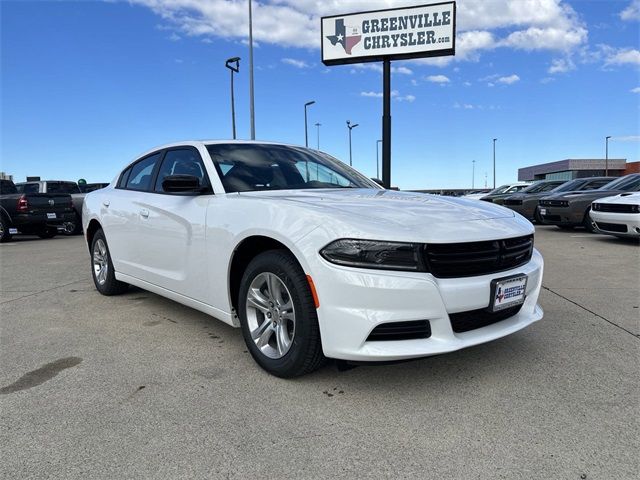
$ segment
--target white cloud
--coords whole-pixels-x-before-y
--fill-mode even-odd
[[[640,141],[640,136],[636,135],[632,135],[628,136],[622,136],[612,137],[612,140],[616,141],[629,142],[636,142]]]
[[[309,64],[302,60],[295,59],[291,58],[282,58],[281,60],[283,64],[284,63],[301,69],[305,68],[309,68],[310,66]]]
[[[569,58],[563,58],[559,59],[553,59],[551,65],[548,70],[548,74],[565,73],[575,69],[575,65],[573,61]]]
[[[631,93],[635,93],[640,94],[640,87],[636,87],[630,90]]]
[[[169,40],[176,42],[174,41],[180,41],[181,39],[181,37],[174,32],[170,35]]]
[[[633,0],[620,14],[620,19],[628,21],[636,20],[640,20],[640,0]]]
[[[630,64],[633,65],[640,65],[640,50],[628,48],[617,49],[607,46],[601,46],[605,55],[605,66]]]
[[[398,90],[391,90],[391,97],[396,100],[401,102],[405,101],[410,103],[416,100],[416,97],[413,95],[409,95],[401,96]],[[367,91],[361,91],[360,96],[364,97],[379,98],[383,98],[383,92]]]
[[[519,81],[520,77],[517,74],[513,74],[508,76],[503,76],[497,79],[496,82],[499,83],[510,85]]]
[[[444,66],[453,61],[477,61],[482,51],[500,47],[530,50],[554,50],[568,52],[585,43],[587,39],[587,30],[573,9],[564,0],[458,0],[456,56],[421,59],[420,63],[439,66]],[[320,45],[320,16],[363,10],[363,0],[335,0],[323,2],[316,0],[262,0],[253,2],[254,40],[279,46],[318,49]],[[162,18],[165,23],[188,36],[237,40],[246,39],[248,34],[248,18],[246,2],[234,0],[122,0],[149,8]],[[422,4],[423,0],[367,0],[366,9],[373,9]],[[407,73],[402,67],[398,67],[398,73]]]
[[[352,64],[351,67],[359,70],[370,70],[382,73],[383,69],[382,65],[378,62],[379,63],[374,63]],[[403,74],[408,75],[412,75],[413,71],[408,68],[403,66],[397,67],[392,66],[391,71],[393,73]]]
[[[444,75],[431,75],[426,77],[425,76],[425,80],[429,81],[429,82],[442,84],[449,83],[450,79]]]

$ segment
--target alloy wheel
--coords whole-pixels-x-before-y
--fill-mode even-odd
[[[102,285],[106,282],[107,278],[108,270],[108,254],[106,245],[103,239],[98,239],[95,244],[93,254],[93,267],[94,275],[98,283]]]
[[[249,330],[254,343],[265,356],[274,359],[282,358],[290,349],[295,335],[296,319],[292,297],[286,285],[275,273],[263,272],[256,276],[252,282],[247,293],[246,313]]]

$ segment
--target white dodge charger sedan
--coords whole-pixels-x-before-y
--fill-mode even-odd
[[[594,223],[596,228],[599,232],[620,237],[640,237],[640,192],[636,193],[630,192],[598,199],[592,203],[590,214],[591,219]]]
[[[84,202],[83,222],[96,289],[105,296],[124,292],[129,284],[154,292],[211,315],[242,330],[248,349],[259,365],[276,376],[290,377],[314,371],[328,358],[356,361],[390,361],[441,354],[500,338],[517,331],[542,318],[543,312],[537,303],[543,274],[543,259],[533,246],[533,224],[511,210],[485,202],[385,190],[353,169],[322,152],[294,146],[262,142],[196,141],[156,147],[129,164],[108,187],[88,194]]]

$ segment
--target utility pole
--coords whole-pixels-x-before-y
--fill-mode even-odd
[[[493,187],[495,190],[496,186],[496,138],[493,138]]]
[[[611,136],[606,136],[605,139],[605,176],[608,176],[608,143]]]
[[[232,131],[233,139],[236,140],[236,133],[235,112],[234,89],[234,73],[239,73],[239,65],[240,57],[233,57],[226,60],[225,66],[230,70],[231,83],[230,84],[231,105],[232,127]]]
[[[474,160],[472,160],[472,189],[474,189],[475,175],[475,165],[476,161]]]
[[[252,0],[249,0],[249,63],[250,77],[249,81],[250,87],[250,118],[251,136],[251,140],[255,140],[255,121],[254,98],[254,73],[253,50],[252,20]]]
[[[353,124],[353,126],[349,120],[346,121],[349,132],[349,165],[352,166],[352,136],[351,132],[353,128],[355,128],[360,124]]]
[[[315,104],[315,101],[310,101],[304,104],[304,113],[305,133],[305,147],[309,148],[308,147],[308,132],[307,111],[307,107],[311,105]]]
[[[320,129],[321,123],[317,122],[319,123],[315,123],[315,125],[317,128],[317,149],[319,152],[320,148]]]

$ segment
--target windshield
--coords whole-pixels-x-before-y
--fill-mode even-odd
[[[614,190],[635,191],[640,184],[640,174],[632,174],[617,179],[607,184],[600,188],[600,190]]]
[[[521,190],[521,193],[533,193],[544,192],[552,190],[555,186],[559,185],[555,182],[537,182]]]
[[[503,193],[510,188],[510,185],[504,185],[499,187],[487,193],[487,196],[490,195],[498,194]]]
[[[551,191],[555,193],[560,192],[572,191],[575,190],[580,190],[581,188],[587,181],[582,179],[574,179],[576,180],[569,181],[560,185]]]
[[[300,147],[264,144],[215,144],[206,146],[227,193],[267,190],[342,188],[380,188],[377,184],[369,180],[358,172],[326,154]]]

